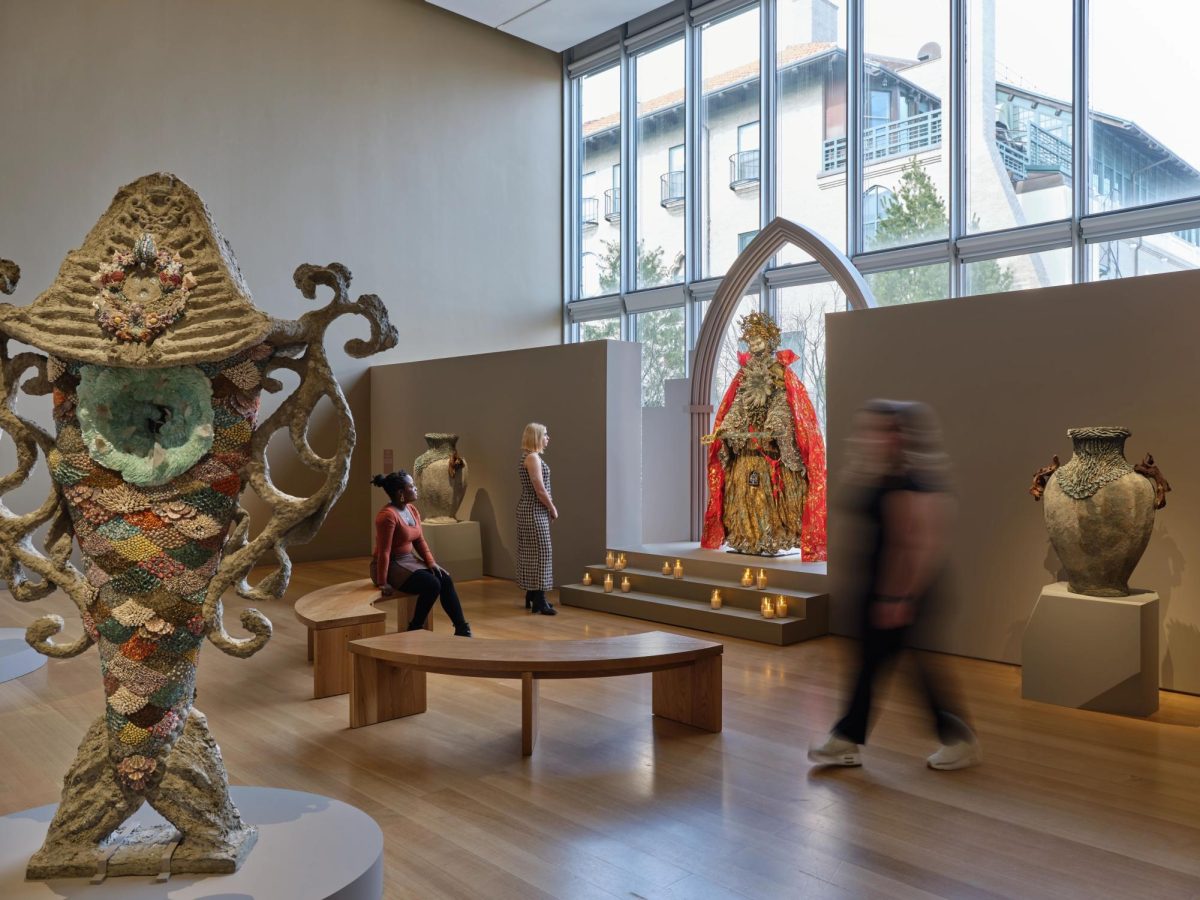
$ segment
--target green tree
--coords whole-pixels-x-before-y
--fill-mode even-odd
[[[642,401],[644,406],[662,406],[665,401],[665,380],[685,377],[684,311],[681,307],[639,314],[637,326],[638,341],[642,346]],[[637,287],[647,288],[678,281],[681,275],[683,258],[681,253],[669,264],[664,261],[665,251],[660,245],[648,251],[640,240],[637,247]],[[603,241],[604,251],[600,261],[599,282],[602,293],[616,293],[620,287],[621,247],[618,241]]]
[[[878,225],[870,249],[942,239],[946,236],[948,229],[946,206],[929,175],[914,157],[901,176],[894,195]],[[944,263],[878,273],[867,278],[879,305],[896,305],[945,298],[948,294],[948,267]],[[971,265],[971,293],[990,293],[1011,289],[1013,279],[1010,271],[993,260]]]

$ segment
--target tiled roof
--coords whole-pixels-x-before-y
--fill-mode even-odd
[[[839,48],[837,44],[830,42],[808,42],[788,46],[781,51],[777,66],[781,69]],[[758,60],[710,77],[704,81],[703,88],[705,95],[759,76]],[[684,90],[680,88],[638,104],[638,118],[679,105],[684,102]],[[583,136],[586,137],[617,126],[619,122],[619,112],[585,122],[583,126]]]

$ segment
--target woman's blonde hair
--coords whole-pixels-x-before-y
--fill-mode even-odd
[[[532,422],[525,426],[522,437],[521,443],[522,449],[532,452],[541,452],[543,443],[546,433],[546,427],[540,423]]]

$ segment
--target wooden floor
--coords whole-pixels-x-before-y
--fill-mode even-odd
[[[810,771],[804,756],[808,741],[825,733],[843,698],[845,671],[854,644],[830,637],[783,648],[727,639],[724,659],[725,731],[711,735],[650,717],[650,676],[554,682],[542,685],[540,741],[532,758],[520,758],[520,681],[429,676],[429,713],[350,731],[345,695],[314,701],[303,629],[282,601],[264,609],[276,626],[275,638],[255,658],[239,662],[206,645],[200,660],[198,707],[207,714],[234,783],[301,789],[335,797],[371,813],[385,833],[386,895],[391,898],[720,898],[1007,897],[1200,898],[1200,698],[1164,692],[1161,711],[1151,722],[1073,711],[1020,700],[1017,668],[950,657],[935,657],[935,665],[959,679],[983,742],[986,762],[978,769],[940,774],[923,766],[935,743],[902,677],[889,692],[861,770]],[[83,731],[104,706],[95,650],[0,686],[0,814],[52,802]],[[607,636],[648,630],[645,623],[572,608],[553,618],[525,614],[520,590],[508,582],[487,580],[462,586],[463,602],[478,638]],[[362,577],[366,561],[298,565],[288,598],[336,581]],[[61,612],[78,634],[78,621],[62,597],[22,606],[0,596],[0,626],[24,625],[47,610]],[[241,601],[230,601],[225,616],[235,626]],[[435,628],[444,632],[449,624],[439,609]]]

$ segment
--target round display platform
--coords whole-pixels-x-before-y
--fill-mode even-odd
[[[20,628],[0,628],[0,682],[4,682],[24,675],[36,670],[45,664],[47,658],[28,645],[25,639],[25,630]]]
[[[230,787],[231,794],[245,821],[258,827],[257,842],[239,871],[228,875],[198,876],[173,875],[165,885],[145,876],[112,877],[95,886],[86,879],[56,879],[44,882],[25,882],[24,873],[29,857],[41,846],[57,803],[0,817],[0,896],[8,900],[46,900],[50,898],[79,898],[89,900],[140,900],[146,898],[193,900],[200,898],[310,898],[314,900],[380,900],[383,882],[382,833],[375,821],[361,810],[331,798],[296,791],[257,787]],[[161,817],[146,806],[129,820],[146,826],[164,823]]]

